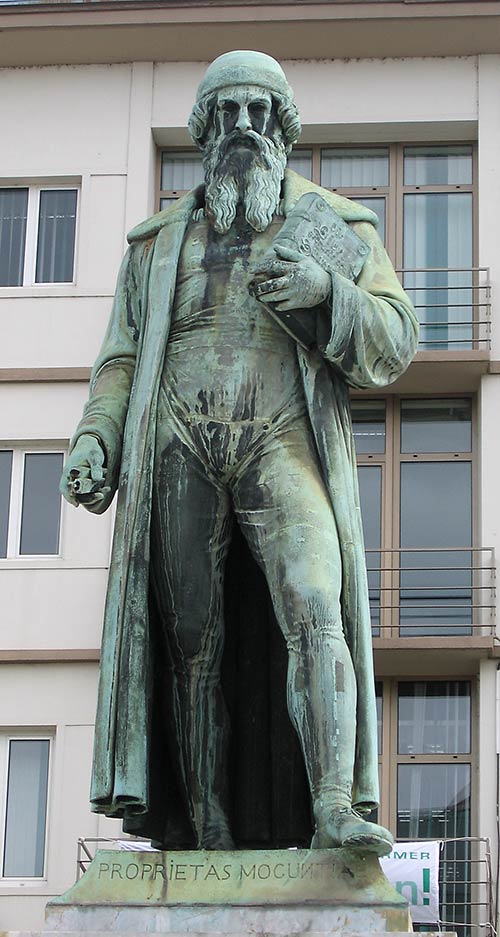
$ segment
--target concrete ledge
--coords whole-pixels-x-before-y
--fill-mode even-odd
[[[113,932],[105,931],[79,932],[46,931],[13,932],[0,932],[0,937],[111,937]],[[373,937],[380,937],[381,931],[359,932],[342,930],[340,931],[298,931],[294,933],[294,937],[327,937],[327,933],[333,937]],[[250,931],[242,931],[224,932],[223,937],[283,937],[283,935],[275,932]],[[185,932],[157,932],[155,937],[185,937]],[[428,931],[430,932],[420,932],[420,937],[442,937],[442,932]],[[129,937],[149,937],[151,932],[131,931]],[[206,937],[206,932],[200,931],[190,931],[190,937]],[[407,937],[408,931],[391,932],[391,937]],[[446,937],[457,937],[456,932],[446,932]]]

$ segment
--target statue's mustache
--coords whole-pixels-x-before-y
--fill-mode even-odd
[[[271,169],[271,161],[269,155],[269,145],[270,141],[265,138],[255,131],[250,129],[243,132],[239,130],[233,131],[223,138],[218,145],[218,153],[219,159],[224,159],[233,146],[238,145],[249,145],[257,150],[263,161],[266,168]]]

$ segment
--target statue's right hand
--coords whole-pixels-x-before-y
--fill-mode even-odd
[[[105,486],[105,478],[107,470],[104,466],[105,460],[105,454],[99,440],[91,435],[83,434],[77,441],[64,466],[60,484],[60,490],[62,494],[69,503],[77,507],[82,504],[89,508],[97,506],[109,492],[110,488]]]

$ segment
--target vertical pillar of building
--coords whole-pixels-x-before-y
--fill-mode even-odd
[[[493,361],[500,360],[500,329],[495,321],[495,314],[500,321],[500,253],[498,247],[498,231],[500,211],[500,162],[498,156],[500,149],[500,108],[498,94],[500,83],[500,55],[480,55],[478,59],[478,216],[479,254],[481,265],[490,267],[492,291],[494,301],[491,355]]]
[[[479,470],[480,542],[495,549],[497,564],[500,551],[500,497],[498,485],[500,458],[500,437],[498,416],[500,404],[500,253],[498,249],[498,228],[500,212],[500,109],[498,97],[500,82],[500,55],[480,55],[478,59],[478,228],[480,265],[489,267],[492,293],[491,320],[491,360],[488,374],[482,377],[479,396],[478,428],[481,454]],[[479,699],[478,753],[481,769],[477,778],[478,826],[479,835],[489,837],[492,841],[494,869],[496,875],[498,790],[497,753],[498,745],[493,742],[500,737],[499,705],[493,706],[492,702],[498,695],[497,661],[484,659],[480,668]]]
[[[130,92],[126,198],[125,211],[125,233],[155,210],[154,198],[155,184],[155,149],[152,134],[152,112],[154,65],[152,62],[135,62],[132,67]]]

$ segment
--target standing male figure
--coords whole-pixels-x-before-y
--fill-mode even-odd
[[[290,87],[278,62],[259,52],[232,52],[215,59],[201,82],[188,127],[203,156],[206,184],[131,231],[107,334],[93,373],[89,400],[74,438],[61,485],[67,499],[100,514],[119,491],[105,620],[92,792],[93,809],[121,817],[165,846],[233,847],[227,776],[229,726],[219,678],[224,639],[223,574],[234,519],[265,576],[288,655],[287,704],[305,762],[314,818],[313,847],[359,846],[382,854],[391,850],[391,833],[362,817],[378,800],[376,721],[368,597],[347,387],[378,388],[398,378],[416,351],[416,319],[375,231],[373,213],[286,170],[287,155],[300,134],[300,123]],[[328,274],[313,257],[273,245],[273,240],[303,194],[314,191],[322,196],[371,248],[357,284],[338,273]],[[277,311],[300,310],[317,331],[313,348],[305,351],[264,309],[270,301]]]

